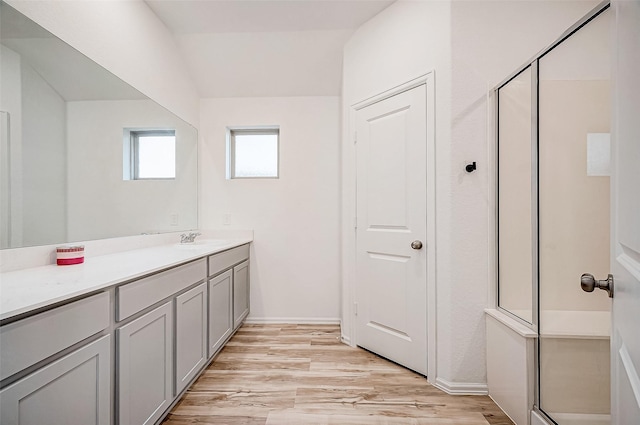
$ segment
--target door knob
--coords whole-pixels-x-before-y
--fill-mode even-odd
[[[417,250],[421,249],[423,245],[421,241],[417,240],[416,240],[411,243],[411,248]]]
[[[613,296],[614,284],[614,280],[613,275],[609,274],[606,280],[596,280],[592,274],[586,273],[581,276],[581,288],[586,292],[593,292],[595,288],[598,288],[606,291],[611,299]]]

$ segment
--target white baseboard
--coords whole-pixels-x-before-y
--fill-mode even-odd
[[[352,346],[351,339],[351,338],[342,334],[341,337],[342,344],[343,343],[347,345]]]
[[[436,381],[431,383],[436,387],[444,391],[449,394],[456,395],[488,395],[488,388],[486,383],[464,383],[450,382],[445,380],[441,378],[436,378]]]
[[[297,317],[248,317],[244,322],[248,324],[300,324],[333,325],[340,325],[341,321],[340,318],[319,318]]]

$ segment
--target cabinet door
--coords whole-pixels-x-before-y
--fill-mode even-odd
[[[111,346],[110,336],[107,335],[83,347],[41,369],[0,391],[0,422],[4,425],[110,425],[111,421],[110,410],[111,406],[110,357]]]
[[[118,354],[117,375],[118,379],[119,425],[143,425],[154,424],[172,402],[172,329],[173,311],[171,301],[161,306],[117,330]]]
[[[176,394],[181,392],[204,365],[207,359],[207,336],[206,332],[207,322],[207,316],[206,283],[202,284],[184,293],[176,298]]]
[[[247,260],[233,268],[234,277],[233,280],[233,298],[234,302],[233,306],[234,318],[234,329],[237,329],[242,323],[244,319],[248,316],[250,308],[250,300],[249,265],[249,261]]]
[[[226,340],[233,331],[232,304],[232,295],[233,289],[232,285],[233,279],[233,270],[229,270],[209,280],[208,286],[209,290],[209,357],[213,356]]]

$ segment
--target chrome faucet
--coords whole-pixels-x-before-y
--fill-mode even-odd
[[[181,234],[180,237],[180,243],[183,244],[190,243],[194,243],[197,236],[201,235],[201,233],[199,232],[190,232],[187,234]]]

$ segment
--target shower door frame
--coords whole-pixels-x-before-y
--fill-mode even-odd
[[[495,188],[494,198],[495,222],[490,224],[494,227],[495,240],[490,241],[490,250],[494,255],[494,268],[492,273],[496,283],[491,297],[494,305],[498,310],[531,329],[537,334],[534,352],[534,397],[532,411],[536,413],[550,425],[558,423],[540,408],[540,343],[539,320],[540,316],[539,299],[540,295],[539,264],[540,249],[539,244],[539,132],[539,60],[571,36],[604,12],[609,9],[611,5],[609,0],[605,0],[600,3],[578,21],[570,27],[556,40],[519,67],[490,91],[489,95],[492,100],[493,123],[488,127],[494,129],[489,139],[494,141],[493,148],[489,153],[489,162],[494,164],[495,175],[491,176],[494,180],[491,186]],[[498,91],[530,67],[531,69],[531,193],[532,264],[532,319],[531,323],[499,305],[500,282],[499,275],[499,257],[500,251],[499,240],[499,95]]]

